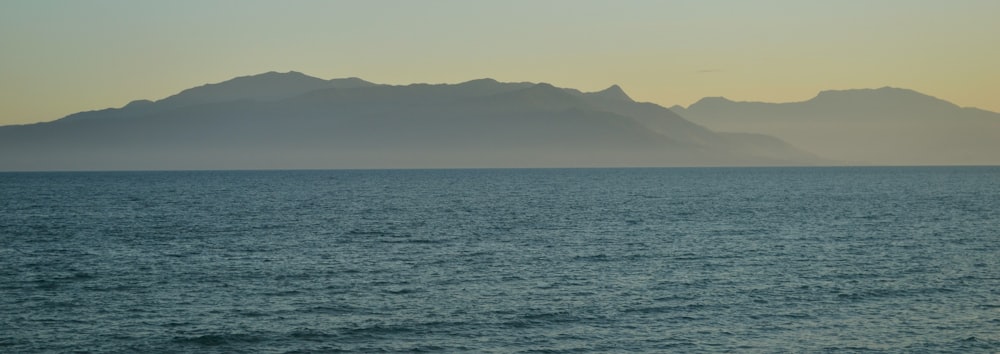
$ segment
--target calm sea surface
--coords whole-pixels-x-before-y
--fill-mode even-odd
[[[866,352],[995,352],[1000,350],[1000,167],[935,168],[764,168],[195,172],[0,173],[0,352],[411,352]]]

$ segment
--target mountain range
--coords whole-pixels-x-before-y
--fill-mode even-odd
[[[697,166],[738,165],[796,165],[829,163],[770,136],[737,132],[718,133],[688,120],[666,108],[650,103],[635,102],[618,85],[599,92],[583,92],[542,83],[502,83],[488,78],[456,84],[381,85],[354,78],[325,80],[294,72],[270,72],[192,88],[159,100],[136,100],[122,107],[77,113],[50,122],[0,127],[0,170],[116,170],[219,169],[537,167]]]
[[[940,99],[907,89],[885,87],[877,89],[867,89],[824,91],[808,101],[787,103],[735,102],[721,97],[705,98],[686,108],[675,106],[672,110],[690,120],[714,130],[762,134],[774,136],[797,147],[843,164],[878,165],[1000,165],[1000,114],[974,108],[964,108]]]

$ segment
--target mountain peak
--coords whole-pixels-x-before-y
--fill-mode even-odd
[[[848,97],[869,96],[873,96],[889,98],[896,97],[908,97],[931,98],[934,97],[909,89],[892,87],[890,86],[885,86],[878,88],[865,88],[855,89],[833,90],[824,90],[819,92],[816,97]]]
[[[377,84],[367,81],[357,77],[349,77],[345,78],[329,79],[331,80],[326,81],[331,84],[337,88],[355,88],[377,86]]]
[[[689,109],[696,106],[710,106],[722,104],[734,103],[734,101],[721,96],[716,96],[714,97],[705,97],[701,99],[687,107]]]
[[[915,91],[907,89],[888,86],[884,86],[879,88],[866,88],[854,89],[832,90],[826,90],[820,91],[817,95],[817,97],[829,97],[855,95],[909,95],[926,96]]]
[[[157,102],[173,107],[181,107],[210,102],[226,102],[240,100],[265,101],[273,101],[295,96],[315,90],[331,88],[351,88],[373,86],[375,84],[356,78],[326,80],[314,77],[295,71],[291,71],[283,73],[272,71],[259,74],[238,77],[222,82],[208,84],[185,90],[175,95]]]
[[[125,105],[123,108],[133,108],[142,107],[150,105],[154,103],[153,101],[144,99],[139,99],[141,100],[134,100]]]
[[[478,79],[471,80],[457,84],[456,86],[471,90],[483,89],[485,88],[496,87],[502,85],[501,83],[491,78],[484,78]]]
[[[474,79],[458,84],[461,85],[485,84],[498,84],[500,83],[496,80],[492,78],[482,78],[478,79]]]
[[[601,91],[589,93],[588,95],[605,99],[619,101],[634,102],[624,91],[619,85],[615,84]]]
[[[890,107],[900,107],[905,106],[922,109],[946,109],[959,107],[950,102],[912,90],[886,86],[875,89],[824,90],[807,102],[841,105],[880,105]]]
[[[501,99],[505,102],[517,101],[520,104],[526,104],[530,106],[554,108],[566,108],[579,103],[577,97],[563,89],[554,86],[548,83],[536,83],[529,86],[511,91],[502,92],[492,97]]]
[[[241,76],[226,81],[224,82],[235,81],[241,81],[261,79],[267,80],[284,79],[296,80],[299,79],[307,79],[322,80],[297,71],[280,72],[274,71],[268,71],[260,74]]]

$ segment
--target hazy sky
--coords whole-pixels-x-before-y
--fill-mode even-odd
[[[119,107],[134,99],[160,99],[189,87],[269,71],[299,71],[321,78],[357,76],[378,83],[455,83],[488,76],[501,81],[533,81],[593,91],[618,83],[635,99],[665,105],[687,105],[704,96],[724,96],[731,99],[779,102],[806,100],[821,90],[891,86],[909,88],[960,104],[1000,112],[1000,1],[992,0],[791,0],[591,1],[587,0],[411,1],[262,1],[0,0],[0,125],[53,120],[77,111]]]

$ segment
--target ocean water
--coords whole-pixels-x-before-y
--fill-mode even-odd
[[[995,352],[1000,350],[1000,167],[930,167],[926,168],[742,168],[168,172],[0,173],[0,352],[208,352],[215,353],[390,352]]]

